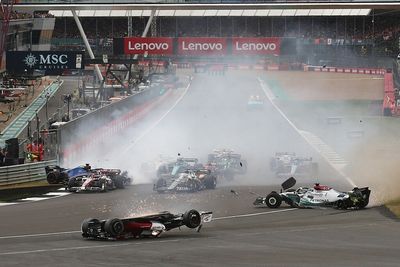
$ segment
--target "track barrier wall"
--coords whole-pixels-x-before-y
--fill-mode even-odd
[[[143,117],[172,94],[174,89],[168,89],[162,92],[157,87],[146,90],[92,112],[68,123],[62,126],[59,131],[60,149],[59,153],[60,157],[59,161],[62,166],[68,166],[73,162],[80,158],[82,154],[89,150],[93,146],[108,138],[114,138],[118,137],[117,133],[124,129]]]

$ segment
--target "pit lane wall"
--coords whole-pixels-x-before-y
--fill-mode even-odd
[[[112,138],[118,138],[118,132],[131,125],[142,118],[154,108],[170,97],[175,89],[171,89],[161,90],[157,87],[147,89],[127,98],[126,98],[85,115],[62,126],[59,130],[59,161],[62,166],[70,166],[77,163],[81,155],[88,152],[90,148],[104,140]]]

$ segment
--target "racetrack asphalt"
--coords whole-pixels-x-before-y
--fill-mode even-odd
[[[326,164],[267,102],[262,110],[246,111],[246,105],[249,94],[262,94],[255,74],[236,72],[221,76],[198,75],[184,98],[154,129],[132,148],[132,153],[142,150],[155,140],[161,140],[156,144],[166,150],[171,142],[178,152],[187,154],[190,145],[190,156],[209,151],[216,147],[231,147],[246,157],[249,163],[248,173],[236,177],[234,181],[220,181],[217,189],[190,194],[158,194],[152,191],[152,185],[134,185],[122,190],[100,193],[73,194],[57,199],[0,207],[0,266],[134,266],[340,266],[399,266],[400,231],[398,222],[382,207],[372,207],[358,211],[342,211],[330,209],[294,209],[284,206],[278,209],[271,209],[264,207],[253,207],[252,203],[257,195],[265,195],[272,190],[278,190],[281,182],[268,169],[268,159],[276,151],[291,151],[312,156],[320,165],[319,181],[343,189],[351,189],[345,180]],[[81,239],[80,224],[84,218],[92,217],[101,219],[145,214],[166,210],[180,213],[192,208],[214,211],[214,220],[204,226],[200,233],[186,229],[169,231],[156,239],[137,239],[119,242],[115,241],[94,241]],[[308,183],[312,180],[302,180],[298,183]]]

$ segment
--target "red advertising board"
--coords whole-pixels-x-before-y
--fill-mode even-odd
[[[227,51],[227,45],[226,38],[220,38],[198,37],[183,37],[178,39],[178,46],[177,53],[180,55],[225,55]]]
[[[148,38],[136,37],[129,37],[124,39],[124,50],[125,54],[144,54],[155,55],[153,54],[162,55],[169,55],[173,54],[173,38],[160,38],[152,37]]]
[[[233,37],[232,40],[232,54],[237,55],[269,55],[267,54],[280,55],[280,38],[273,37],[271,38],[251,38]]]

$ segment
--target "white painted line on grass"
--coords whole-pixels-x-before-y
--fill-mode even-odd
[[[137,138],[131,143],[127,146],[127,147],[123,152],[123,154],[127,153],[130,150],[144,137],[160,123],[176,106],[183,98],[186,94],[191,84],[191,82],[190,82],[183,93],[182,94],[176,101],[171,108],[167,110],[165,114],[147,129]]]
[[[52,196],[56,197],[65,196],[70,194],[72,193],[66,192],[50,192],[43,195],[49,196]]]
[[[0,203],[0,206],[7,206],[17,204],[17,203],[12,202],[8,203],[7,202],[3,203]]]
[[[296,132],[316,151],[326,160],[328,164],[332,166],[340,175],[346,179],[348,183],[354,187],[356,187],[356,185],[352,179],[346,175],[343,171],[344,165],[345,160],[340,157],[337,153],[320,139],[320,138],[309,132],[301,130],[292,122],[274,102],[276,96],[272,97],[270,96],[274,94],[272,92],[261,78],[258,77],[258,80],[261,87],[268,99],[271,104],[281,115]],[[331,157],[326,154],[323,150],[335,153],[336,160],[341,159],[341,164],[336,164],[332,161]]]

